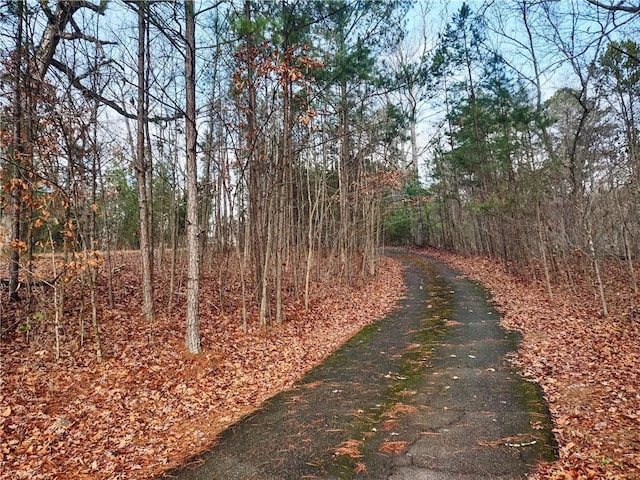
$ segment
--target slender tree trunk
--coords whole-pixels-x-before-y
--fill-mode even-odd
[[[101,248],[105,249],[106,255],[107,281],[108,293],[108,302],[110,310],[114,308],[113,281],[112,243],[111,238],[112,232],[108,229],[107,218],[108,218],[106,205],[107,205],[105,192],[104,177],[102,173],[102,169],[99,169],[98,172],[101,192],[100,196],[103,207],[102,210],[102,226],[104,233],[104,242]]]
[[[283,186],[278,187],[279,193],[275,203],[278,209],[276,219],[276,223],[275,234],[276,238],[274,243],[275,247],[275,311],[275,319],[277,324],[281,324],[283,319],[282,306],[283,263],[284,235],[284,223],[285,207],[283,199]]]
[[[417,112],[416,101],[411,95],[410,100],[410,106],[411,112],[409,120],[410,124],[411,159],[412,167],[412,173],[416,181],[420,182],[419,169],[419,161],[417,141],[417,133],[416,129],[417,123]],[[417,209],[417,222],[415,226],[415,233],[414,240],[416,245],[420,246],[424,246],[424,221],[420,196],[418,197],[415,204],[411,207]]]
[[[267,223],[267,234],[265,250],[264,263],[262,266],[262,277],[260,283],[260,298],[259,323],[261,327],[265,328],[267,324],[267,319],[269,315],[269,290],[268,286],[269,282],[269,278],[268,274],[271,261],[271,256],[273,237],[272,233],[273,229],[272,221],[273,217],[270,214]],[[269,209],[273,209],[273,196],[271,198]]]
[[[543,235],[543,227],[541,219],[540,207],[539,200],[537,200],[536,205],[536,209],[538,237],[539,251],[540,249],[542,263],[545,279],[545,283],[548,295],[551,299],[552,295],[552,292],[550,276],[548,266],[548,262],[546,252],[546,247]]]
[[[151,292],[151,303],[152,317],[155,318],[155,307],[153,303],[153,284],[155,268],[155,249],[156,239],[154,233],[154,208],[153,201],[154,197],[153,186],[153,151],[151,143],[151,137],[149,125],[149,114],[150,96],[148,95],[149,81],[153,67],[152,67],[150,30],[147,23],[144,36],[146,61],[144,104],[144,115],[143,122],[144,130],[145,150],[146,154],[144,157],[146,189],[148,246],[148,261],[150,274]]]
[[[11,237],[12,243],[9,261],[9,301],[20,301],[18,293],[19,283],[19,274],[20,252],[18,247],[21,237],[22,190],[20,165],[23,160],[24,146],[22,140],[23,111],[22,78],[23,50],[23,20],[24,4],[22,0],[18,0],[17,5],[16,59],[13,90],[13,133],[12,146],[13,152],[12,159],[14,164],[12,168],[15,181],[12,186],[11,195]]]
[[[90,294],[93,336],[97,362],[101,363],[103,359],[102,345],[98,320],[96,292],[97,286],[97,266],[88,265],[89,270],[88,275]],[[87,249],[85,244],[84,253],[84,260],[87,265],[89,259]]]
[[[59,293],[58,285],[56,281],[53,285],[54,320],[54,331],[55,343],[56,359],[60,359],[60,323],[63,311],[63,299],[60,298]],[[51,255],[51,265],[52,273],[56,278],[58,273],[53,245],[54,245],[52,230],[49,230],[49,241],[52,246]]]
[[[186,330],[185,346],[190,353],[195,354],[201,353],[201,344],[199,326],[199,302],[200,274],[199,235],[197,195],[197,163],[196,150],[197,138],[196,115],[195,74],[195,9],[193,0],[185,0],[186,23],[185,28],[186,53],[185,58],[186,110],[186,176],[187,198],[187,251],[188,261]]]
[[[307,252],[305,276],[304,298],[305,312],[309,310],[310,296],[310,279],[314,253],[314,218],[321,200],[321,192],[316,191],[316,197],[314,200],[311,194],[310,167],[306,169],[306,177],[307,199],[309,206],[309,213],[307,233]]]
[[[99,163],[98,134],[97,130],[98,120],[97,118],[99,105],[95,100],[91,113],[92,130],[91,137],[92,150],[91,193],[91,200],[92,204],[89,211],[90,219],[89,245],[85,242],[84,254],[86,263],[89,253],[86,248],[92,251],[95,258],[93,260],[97,261],[98,257],[96,251],[98,249],[97,230],[97,219],[96,215]],[[92,317],[92,325],[97,362],[101,363],[103,359],[102,342],[101,342],[97,308],[97,301],[98,265],[89,265],[90,296]]]
[[[178,191],[177,187],[178,181],[178,177],[176,169],[178,162],[177,129],[173,129],[171,135],[172,135],[171,152],[170,157],[173,161],[171,163],[171,190],[170,213],[170,225],[171,259],[170,274],[169,297],[169,313],[173,309],[175,294],[176,275],[178,256],[178,203],[177,199],[178,195]]]
[[[587,219],[587,229],[586,229],[589,252],[594,270],[597,286],[602,308],[603,317],[608,317],[608,310],[600,268],[600,264],[597,255],[593,238],[593,231],[591,221]]]
[[[268,205],[265,196],[267,172],[263,170],[263,162],[256,153],[257,143],[256,108],[256,73],[253,65],[247,65],[247,95],[245,148],[248,167],[247,195],[248,199],[248,231],[251,241],[248,245],[250,249],[254,272],[254,284],[256,297],[260,296],[262,282],[265,275],[262,270],[265,266],[266,249],[268,233],[267,229]],[[245,19],[248,24],[252,24],[252,0],[244,0],[244,11]],[[245,37],[247,51],[252,52],[254,48],[254,41],[253,34],[250,30]]]
[[[21,224],[22,202],[22,191],[21,187],[16,185],[11,192],[12,210],[11,214],[12,218],[11,225],[11,236],[13,244],[11,250],[9,264],[9,299],[13,302],[19,301],[20,297],[18,293],[19,283],[19,275],[20,255],[19,244],[21,240]]]
[[[239,265],[241,288],[242,316],[242,329],[244,333],[248,333],[247,313],[246,290],[246,269],[245,262],[246,256],[241,252],[239,242],[236,245],[236,253]]]
[[[633,263],[633,253],[631,249],[631,245],[628,239],[628,227],[626,221],[625,221],[622,228],[623,230],[622,234],[623,238],[625,255],[627,262],[629,273],[633,288],[634,294],[638,295],[638,284]]]
[[[248,329],[247,308],[246,281],[246,267],[247,259],[249,256],[248,249],[249,251],[249,244],[248,235],[243,234],[238,237],[238,253],[240,264],[241,283],[242,305],[242,322],[243,332],[247,333]],[[242,242],[242,254],[240,251],[240,245]]]
[[[347,90],[346,82],[342,82],[341,87],[340,120],[339,133],[340,131],[340,166],[339,181],[340,203],[340,222],[338,238],[339,244],[338,244],[341,266],[341,270],[346,273],[348,279],[350,277],[351,267],[350,262],[351,258],[350,243],[350,235],[354,226],[351,221],[353,205],[350,195],[352,176],[350,130],[348,121],[349,117],[349,112]]]
[[[204,169],[201,182],[202,184],[202,194],[200,200],[200,210],[199,214],[200,220],[200,227],[202,231],[202,235],[200,239],[200,251],[201,259],[204,259],[205,248],[209,235],[210,217],[212,212],[213,192],[213,181],[211,169],[214,155],[214,149],[213,145],[214,141],[213,127],[214,115],[214,107],[212,103],[209,107],[209,130],[205,141],[206,149],[204,156]],[[220,228],[220,221],[216,227]]]
[[[290,124],[290,95],[291,85],[289,79],[285,78],[282,83],[283,87],[283,125],[281,154],[276,176],[277,182],[275,190],[277,197],[274,203],[277,209],[276,225],[275,254],[275,309],[276,323],[281,324],[283,319],[282,306],[283,263],[285,255],[283,255],[287,242],[284,225],[286,216],[287,204],[293,201],[288,194],[289,192],[289,166],[291,161],[290,154],[291,125]],[[285,44],[282,49],[286,52],[287,45]]]
[[[147,116],[145,111],[146,101],[146,90],[147,84],[145,63],[146,31],[145,4],[141,2],[138,6],[138,54],[137,117],[136,158],[135,164],[138,194],[140,245],[142,272],[143,312],[147,321],[153,321],[155,317],[155,310],[153,296],[152,244],[149,218],[150,212],[147,183],[149,173],[146,158],[145,126]]]

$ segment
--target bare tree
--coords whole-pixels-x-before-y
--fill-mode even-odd
[[[148,321],[152,321],[155,316],[153,293],[153,247],[151,221],[150,195],[148,190],[149,176],[152,175],[146,145],[146,135],[148,122],[147,99],[148,84],[146,76],[147,69],[146,60],[147,20],[145,13],[147,9],[145,3],[141,2],[137,5],[138,31],[137,76],[138,74],[137,94],[136,157],[134,163],[136,174],[138,194],[139,210],[140,249],[142,268],[143,313]]]
[[[193,0],[185,0],[184,4],[185,12],[185,44],[186,118],[185,122],[186,132],[186,177],[187,199],[187,250],[188,262],[186,328],[185,346],[190,353],[197,354],[201,353],[201,343],[199,329],[199,304],[200,272],[199,235],[197,181],[197,156],[196,147],[197,141],[195,76],[195,51],[196,47],[195,26],[195,9]]]

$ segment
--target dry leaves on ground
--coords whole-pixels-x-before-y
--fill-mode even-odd
[[[343,442],[335,448],[334,453],[337,456],[347,456],[351,458],[359,458],[363,456],[360,451],[360,449],[362,442],[354,439],[350,439]]]
[[[149,479],[210,446],[220,431],[260,405],[264,400],[291,385],[365,325],[389,312],[403,291],[401,268],[397,262],[385,259],[380,270],[384,274],[359,288],[315,283],[309,312],[305,312],[302,302],[292,296],[285,298],[286,321],[263,331],[255,326],[256,311],[250,311],[249,332],[242,333],[240,283],[233,271],[218,275],[214,267],[204,273],[201,302],[201,328],[204,353],[195,358],[183,350],[185,296],[179,287],[171,304],[167,279],[159,274],[157,287],[158,319],[150,325],[141,318],[136,254],[122,255],[113,260],[118,266],[113,310],[101,303],[99,319],[105,362],[96,364],[90,328],[79,321],[89,322],[86,311],[68,311],[61,330],[62,359],[55,360],[50,317],[29,332],[29,342],[24,332],[17,332],[0,343],[0,479]],[[101,290],[99,297],[106,304],[107,293]]]
[[[397,441],[393,442],[385,442],[380,445],[378,449],[380,453],[391,455],[403,453],[408,447],[409,443],[404,441]]]

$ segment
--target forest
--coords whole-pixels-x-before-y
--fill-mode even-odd
[[[148,478],[184,458],[181,448],[201,449],[224,427],[294,380],[364,324],[387,313],[402,293],[401,268],[382,254],[386,246],[428,248],[446,257],[478,259],[476,264],[540,289],[540,298],[590,303],[595,324],[637,341],[639,288],[636,270],[640,246],[640,138],[635,116],[640,100],[640,6],[631,1],[587,0],[432,1],[424,0],[110,0],[8,0],[0,4],[0,231],[3,242],[0,275],[0,478],[59,478],[63,470],[74,478]],[[544,478],[618,478],[620,463],[611,452],[574,471],[565,465]],[[207,431],[201,425],[207,396],[216,398],[218,413]],[[637,435],[619,461],[639,471]],[[98,412],[108,429],[94,434],[79,427]],[[95,446],[95,457],[77,454],[87,442]],[[166,423],[158,424],[138,412],[151,411]],[[137,390],[124,411],[116,403]],[[167,368],[177,371],[173,385],[166,384]],[[618,467],[612,475],[583,473]],[[627,421],[637,421],[640,411],[629,410]],[[108,424],[109,415],[131,430]],[[169,389],[175,398],[157,406]],[[638,392],[626,390],[638,409]],[[575,327],[551,320],[558,329]],[[217,382],[205,383],[213,371]]]

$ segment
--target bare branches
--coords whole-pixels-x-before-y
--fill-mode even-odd
[[[119,114],[130,119],[137,119],[137,114],[126,110],[125,106],[105,97],[94,89],[83,84],[82,80],[91,74],[77,75],[75,71],[67,65],[55,59],[51,59],[50,63],[52,67],[64,74],[72,86],[82,93],[82,95],[89,99],[96,100],[105,105],[111,108]],[[184,116],[183,112],[177,112],[176,114],[168,116],[157,116],[146,118],[150,122],[170,121],[179,119]],[[111,62],[104,62],[99,66],[103,66]]]
[[[609,4],[596,0],[586,0],[591,4],[600,8],[611,11],[619,11],[636,14],[636,13],[640,13],[640,5],[628,5],[626,1],[622,0],[614,4]]]
[[[86,34],[82,31],[77,23],[74,18],[70,18],[70,23],[73,29],[73,32],[63,32],[60,34],[60,38],[66,40],[83,40],[88,42],[93,43],[100,47],[107,45],[117,45],[117,42],[111,41],[102,40],[96,37]]]
[[[97,5],[87,1],[77,0],[65,0],[59,2],[54,13],[46,5],[43,9],[48,20],[40,42],[36,50],[34,61],[34,70],[38,79],[42,80],[50,67],[60,40],[64,38],[67,25],[73,21],[73,15],[79,10],[83,8],[89,9],[99,14],[103,13],[106,5],[101,4]],[[77,36],[79,32],[76,24],[74,31]],[[45,6],[45,1],[41,3]]]

